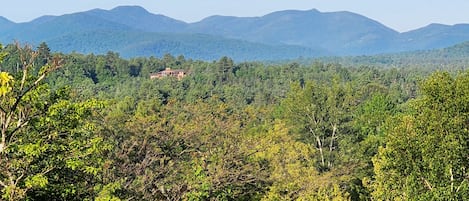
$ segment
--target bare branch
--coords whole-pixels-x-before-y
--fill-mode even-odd
[[[16,132],[23,127],[29,123],[29,119],[28,121],[25,121],[23,122],[18,126],[11,132],[10,133],[9,139],[8,140],[10,144],[11,142],[11,141],[14,137]]]
[[[451,167],[449,171],[451,176],[450,178],[451,184],[451,191],[453,191],[454,187],[454,178],[452,170],[452,169]]]
[[[55,169],[55,167],[49,167],[49,168],[42,172],[41,174],[46,174],[51,171]]]
[[[19,182],[24,176],[24,173],[23,173],[15,180],[14,185],[16,186]]]
[[[426,187],[431,191],[433,189],[431,185],[425,178],[421,178],[424,182]]]
[[[468,181],[465,179],[464,179],[460,184],[456,190],[456,193],[459,192],[460,188],[463,186],[464,182]]]
[[[6,114],[7,113],[4,108],[0,106],[0,110],[1,112]]]
[[[0,186],[4,187],[5,189],[7,186],[4,182],[0,180]]]

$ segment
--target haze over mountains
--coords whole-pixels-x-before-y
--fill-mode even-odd
[[[70,52],[75,51],[83,53],[104,53],[108,51],[115,51],[125,57],[146,56],[160,56],[166,53],[181,55],[195,59],[212,60],[226,55],[238,60],[270,60],[325,56],[374,54],[418,50],[424,50],[447,47],[469,40],[469,24],[460,24],[452,26],[437,24],[432,24],[422,28],[407,32],[400,33],[376,21],[351,12],[321,12],[317,10],[298,11],[294,10],[279,11],[260,17],[241,17],[213,16],[194,23],[188,23],[165,16],[153,14],[138,6],[122,6],[108,11],[99,9],[59,16],[44,16],[27,23],[14,23],[0,16],[0,42],[4,44],[17,40],[23,43],[29,43],[35,45],[45,41],[55,51]]]

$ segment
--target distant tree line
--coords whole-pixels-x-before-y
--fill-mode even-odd
[[[123,59],[117,53],[109,52],[104,55],[91,55],[53,53],[45,43],[36,48],[13,44],[0,48],[0,125],[1,132],[0,155],[0,187],[2,200],[439,200],[469,200],[468,168],[469,74],[455,60],[455,69],[449,62],[438,72],[422,68],[418,62],[401,66],[383,68],[370,65],[344,66],[338,63],[293,61],[284,63],[236,62],[227,56],[211,62],[193,60],[167,54],[160,58],[155,57]],[[151,79],[149,75],[167,68],[182,69],[189,75],[180,80],[175,78]]]

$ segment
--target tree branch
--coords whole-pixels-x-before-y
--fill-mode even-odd
[[[15,111],[18,105],[24,96],[30,91],[34,88],[38,86],[39,82],[43,80],[45,78],[46,74],[44,72],[33,84],[33,85],[21,93],[17,98],[15,102],[11,108],[10,110],[10,114],[14,111]]]
[[[11,141],[14,137],[15,133],[20,129],[29,123],[29,121],[29,120],[22,123],[18,126],[11,132],[9,137],[8,142],[11,143]]]
[[[426,187],[431,191],[433,190],[431,189],[433,189],[431,185],[425,178],[421,178],[424,182]]]
[[[8,186],[2,181],[0,181],[0,185],[5,188]]]
[[[23,173],[15,180],[14,185],[16,186],[19,182],[24,176],[24,173]]]
[[[6,114],[7,113],[3,107],[1,106],[0,105],[0,110],[1,112]]]

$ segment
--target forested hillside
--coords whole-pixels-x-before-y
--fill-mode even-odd
[[[165,54],[184,55],[188,58],[210,61],[227,55],[239,61],[258,61],[291,59],[327,56],[343,56],[368,55],[443,48],[461,43],[469,40],[469,24],[459,24],[453,25],[433,24],[411,31],[400,33],[374,20],[352,12],[321,12],[315,9],[309,10],[289,10],[279,11],[256,17],[210,16],[198,22],[188,23],[165,16],[151,13],[139,6],[120,6],[110,10],[95,9],[87,11],[56,16],[43,16],[26,23],[14,23],[0,16],[0,43],[11,43],[15,41],[36,45],[46,42],[55,50],[65,53],[79,52],[86,54],[104,54],[108,51],[118,52],[124,58],[151,56],[155,55],[161,57]]]
[[[384,68],[420,68],[420,71],[424,71],[445,70],[449,69],[456,70],[456,69],[463,70],[467,68],[469,63],[469,41],[445,48],[422,51],[414,51],[398,53],[373,55],[374,56],[360,56],[338,57],[305,58],[304,59],[290,60],[295,61],[305,64],[309,64],[318,61],[333,63],[339,63],[345,66],[353,67],[354,66],[362,66],[366,65]]]
[[[225,55],[231,55],[231,57],[244,61],[291,59],[298,58],[301,54],[310,57],[323,56],[327,55],[322,51],[298,46],[286,45],[269,45],[250,42],[241,40],[229,39],[200,34],[171,34],[131,32],[94,31],[90,32],[77,32],[48,41],[52,46],[67,52],[94,52],[100,54],[104,54],[110,50],[117,50],[127,57],[138,57],[170,54],[177,55],[184,55],[189,58],[195,58],[208,61],[216,60]]]
[[[1,127],[0,160],[0,187],[2,200],[439,200],[469,200],[468,163],[469,75],[465,68],[453,68],[451,63],[434,63],[438,68],[421,68],[418,62],[384,68],[371,65],[344,66],[337,62],[326,62],[269,64],[254,62],[237,62],[228,57],[221,57],[214,62],[197,61],[167,54],[162,58],[150,57],[124,59],[114,52],[101,55],[93,55],[53,53],[45,43],[36,48],[8,45],[0,50],[0,121]],[[183,70],[188,74],[180,80],[172,77],[151,80],[149,75],[167,68]]]

